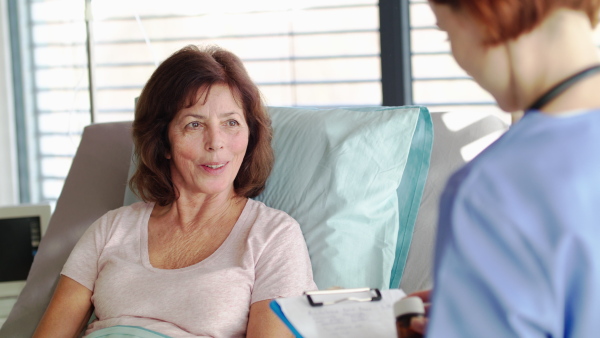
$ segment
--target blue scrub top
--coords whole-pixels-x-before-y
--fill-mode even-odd
[[[528,113],[498,140],[451,177],[442,198],[436,247],[435,284],[427,337],[600,337],[600,109],[567,116],[554,117],[534,111]]]

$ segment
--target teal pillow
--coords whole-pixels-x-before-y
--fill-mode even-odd
[[[315,281],[320,289],[336,286],[347,287],[375,287],[383,289],[399,286],[429,165],[432,141],[432,123],[427,109],[422,107],[380,107],[321,109],[270,107],[274,136],[275,165],[264,192],[256,198],[271,207],[285,211],[299,222],[306,240],[313,267]]]

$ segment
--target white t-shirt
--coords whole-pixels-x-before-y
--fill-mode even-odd
[[[159,269],[151,266],[148,253],[148,221],[154,204],[140,202],[108,212],[98,220],[87,230],[73,250],[61,273],[93,291],[92,299],[98,319],[89,325],[86,334],[100,329],[117,325],[139,326],[174,337],[206,336],[215,337],[243,337],[246,331],[250,305],[261,300],[302,295],[303,290],[316,290],[307,248],[298,223],[284,212],[267,207],[263,203],[249,199],[233,229],[221,246],[209,257],[194,265],[179,269]]]

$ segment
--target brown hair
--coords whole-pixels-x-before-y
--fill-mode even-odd
[[[559,8],[564,8],[576,10],[584,12],[589,18],[591,24],[594,28],[598,22],[598,13],[600,6],[600,0],[429,0],[434,3],[448,5],[456,9],[464,9],[475,18],[482,26],[486,30],[485,34],[488,38],[486,42],[492,45],[504,42],[518,37],[522,34],[529,32],[533,29],[555,10]]]
[[[234,188],[237,195],[247,197],[255,197],[263,190],[273,165],[273,151],[271,147],[272,132],[270,119],[262,100],[258,89],[247,73],[240,59],[232,53],[215,46],[201,48],[191,45],[179,50],[164,61],[154,72],[144,87],[136,105],[133,126],[134,156],[137,161],[137,168],[129,183],[130,189],[145,201],[155,202],[162,206],[170,204],[178,198],[178,193],[171,180],[170,162],[165,155],[169,153],[171,148],[168,137],[168,126],[179,111],[196,103],[198,90],[203,87],[208,91],[215,84],[227,84],[244,111],[249,130],[249,137],[247,149],[239,171],[234,181]]]

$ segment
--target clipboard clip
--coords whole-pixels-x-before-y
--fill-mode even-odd
[[[310,305],[316,307],[336,304],[342,302],[348,301],[361,302],[369,302],[380,301],[382,298],[380,290],[376,288],[357,288],[353,289],[337,289],[333,290],[311,291],[304,292]]]

